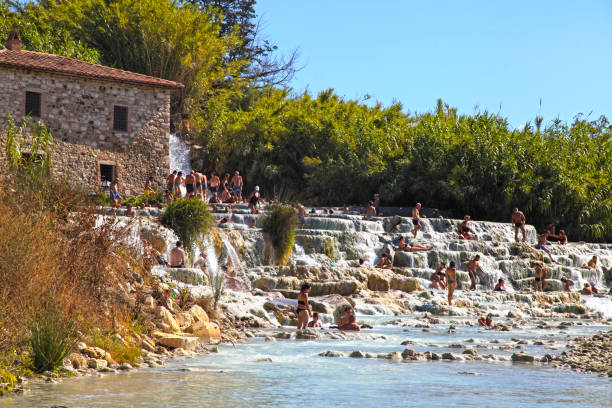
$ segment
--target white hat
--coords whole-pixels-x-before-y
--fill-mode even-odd
[[[256,186],[255,189],[255,191],[259,191],[259,186]]]

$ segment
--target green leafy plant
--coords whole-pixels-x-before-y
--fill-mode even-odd
[[[224,271],[219,271],[216,273],[211,273],[210,285],[213,293],[213,309],[216,310],[218,305],[218,303],[225,291],[224,280]]]
[[[33,370],[37,372],[51,371],[61,366],[63,358],[70,352],[75,343],[75,339],[76,327],[74,322],[64,317],[60,310],[51,302],[47,302],[42,311],[36,316],[30,326],[30,335],[28,341],[31,348]]]
[[[184,198],[175,200],[169,204],[164,213],[162,219],[162,224],[174,230],[178,235],[182,241],[186,251],[191,254],[194,245],[200,236],[206,235],[215,224],[215,222],[206,204],[202,201],[198,199],[192,199]]]
[[[297,216],[296,212],[291,206],[285,205],[281,205],[273,208],[263,219],[261,223],[263,232],[267,235],[274,250],[274,259],[277,263],[282,265],[287,263],[292,252],[295,236],[295,231],[297,227]]]

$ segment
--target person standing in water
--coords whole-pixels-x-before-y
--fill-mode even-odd
[[[539,262],[535,264],[535,291],[539,291],[543,292],[543,285],[544,275],[542,266]]]
[[[475,275],[478,270],[482,273],[485,273],[479,265],[480,255],[476,255],[473,259],[469,260],[467,264],[467,268],[471,282],[470,290],[475,290],[476,288],[476,275]]]
[[[421,203],[417,203],[415,207],[412,211],[412,218],[413,226],[412,233],[414,237],[415,238],[416,238],[418,231],[422,229],[421,219],[420,215]]]
[[[525,231],[526,220],[525,216],[518,208],[514,208],[512,214],[511,221],[513,225],[515,233],[515,241],[519,243],[518,237],[518,233],[520,229],[522,236],[522,242],[526,242],[526,229]]]
[[[258,214],[259,212],[259,208],[258,210],[259,204],[260,195],[259,190],[259,186],[256,186],[254,191],[253,191],[249,197],[249,203],[248,205],[251,210],[251,214]]]
[[[298,303],[296,312],[298,320],[298,330],[307,328],[308,323],[311,315],[311,307],[309,304],[309,294],[311,290],[311,285],[308,283],[303,283],[301,287],[300,293],[298,294],[297,299]]]
[[[454,292],[457,286],[456,269],[456,265],[454,261],[451,261],[448,268],[445,271],[447,283],[448,293],[448,302],[449,306],[452,305],[452,300]]]

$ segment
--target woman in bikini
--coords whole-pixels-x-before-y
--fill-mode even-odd
[[[459,225],[459,230],[458,234],[460,239],[473,240],[477,240],[477,236],[476,235],[470,227],[469,225],[470,219],[471,219],[469,215],[465,215],[463,222]]]
[[[448,268],[445,270],[446,278],[447,276],[448,299],[449,307],[452,303],[453,293],[457,286],[456,275],[456,265],[454,261],[451,261]]]
[[[311,285],[308,283],[303,283],[300,292],[297,298],[298,303],[296,312],[298,320],[298,330],[305,329],[307,326],[310,319],[311,313],[311,308],[309,304],[309,299],[308,295],[311,290]]]

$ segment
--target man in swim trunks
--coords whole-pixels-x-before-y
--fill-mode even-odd
[[[166,182],[166,190],[170,191],[171,192],[175,192],[175,183],[176,181],[177,171],[175,170],[167,177]]]
[[[525,231],[526,220],[525,216],[518,208],[514,208],[512,214],[511,221],[513,225],[515,233],[515,241],[519,243],[518,236],[518,231],[521,230],[523,238],[521,242],[526,242],[526,229]]]
[[[298,215],[300,224],[300,228],[303,228],[305,223],[306,208],[300,203],[298,202],[296,206],[296,208]]]
[[[193,171],[185,177],[186,195],[187,199],[195,196],[196,180],[195,171],[191,170]]]
[[[120,203],[121,199],[119,192],[120,186],[120,179],[118,175],[111,183],[109,187],[109,192],[111,200],[113,204],[113,207],[117,208],[120,207]]]
[[[451,261],[448,268],[445,271],[446,276],[447,280],[448,298],[448,302],[449,306],[452,305],[452,300],[454,292],[457,286],[456,269],[456,265],[454,261]]]
[[[421,219],[420,215],[421,203],[417,203],[415,207],[412,211],[412,220],[413,226],[412,233],[414,237],[415,238],[416,238],[418,231],[422,229]]]
[[[233,191],[238,197],[241,202],[243,200],[242,199],[243,180],[238,171],[237,170],[231,180],[231,186]]]
[[[546,241],[548,236],[548,232],[544,232],[538,236],[538,242],[536,246],[534,247],[537,249],[542,250],[547,253],[552,263],[553,262],[554,263],[551,253],[546,246]]]
[[[475,273],[479,270],[481,273],[485,273],[479,265],[480,255],[476,255],[475,257],[468,261],[467,266],[467,268],[471,282],[470,290],[475,290],[476,288],[476,278]]]
[[[544,275],[542,266],[539,262],[535,264],[535,291],[539,291],[543,292],[543,285]]]
[[[169,254],[170,268],[184,268],[186,263],[186,257],[185,252],[182,247],[182,242],[178,241],[175,248],[172,249]]]
[[[220,184],[220,180],[219,178],[214,171],[211,173],[210,184],[210,190],[213,195],[218,192]]]

